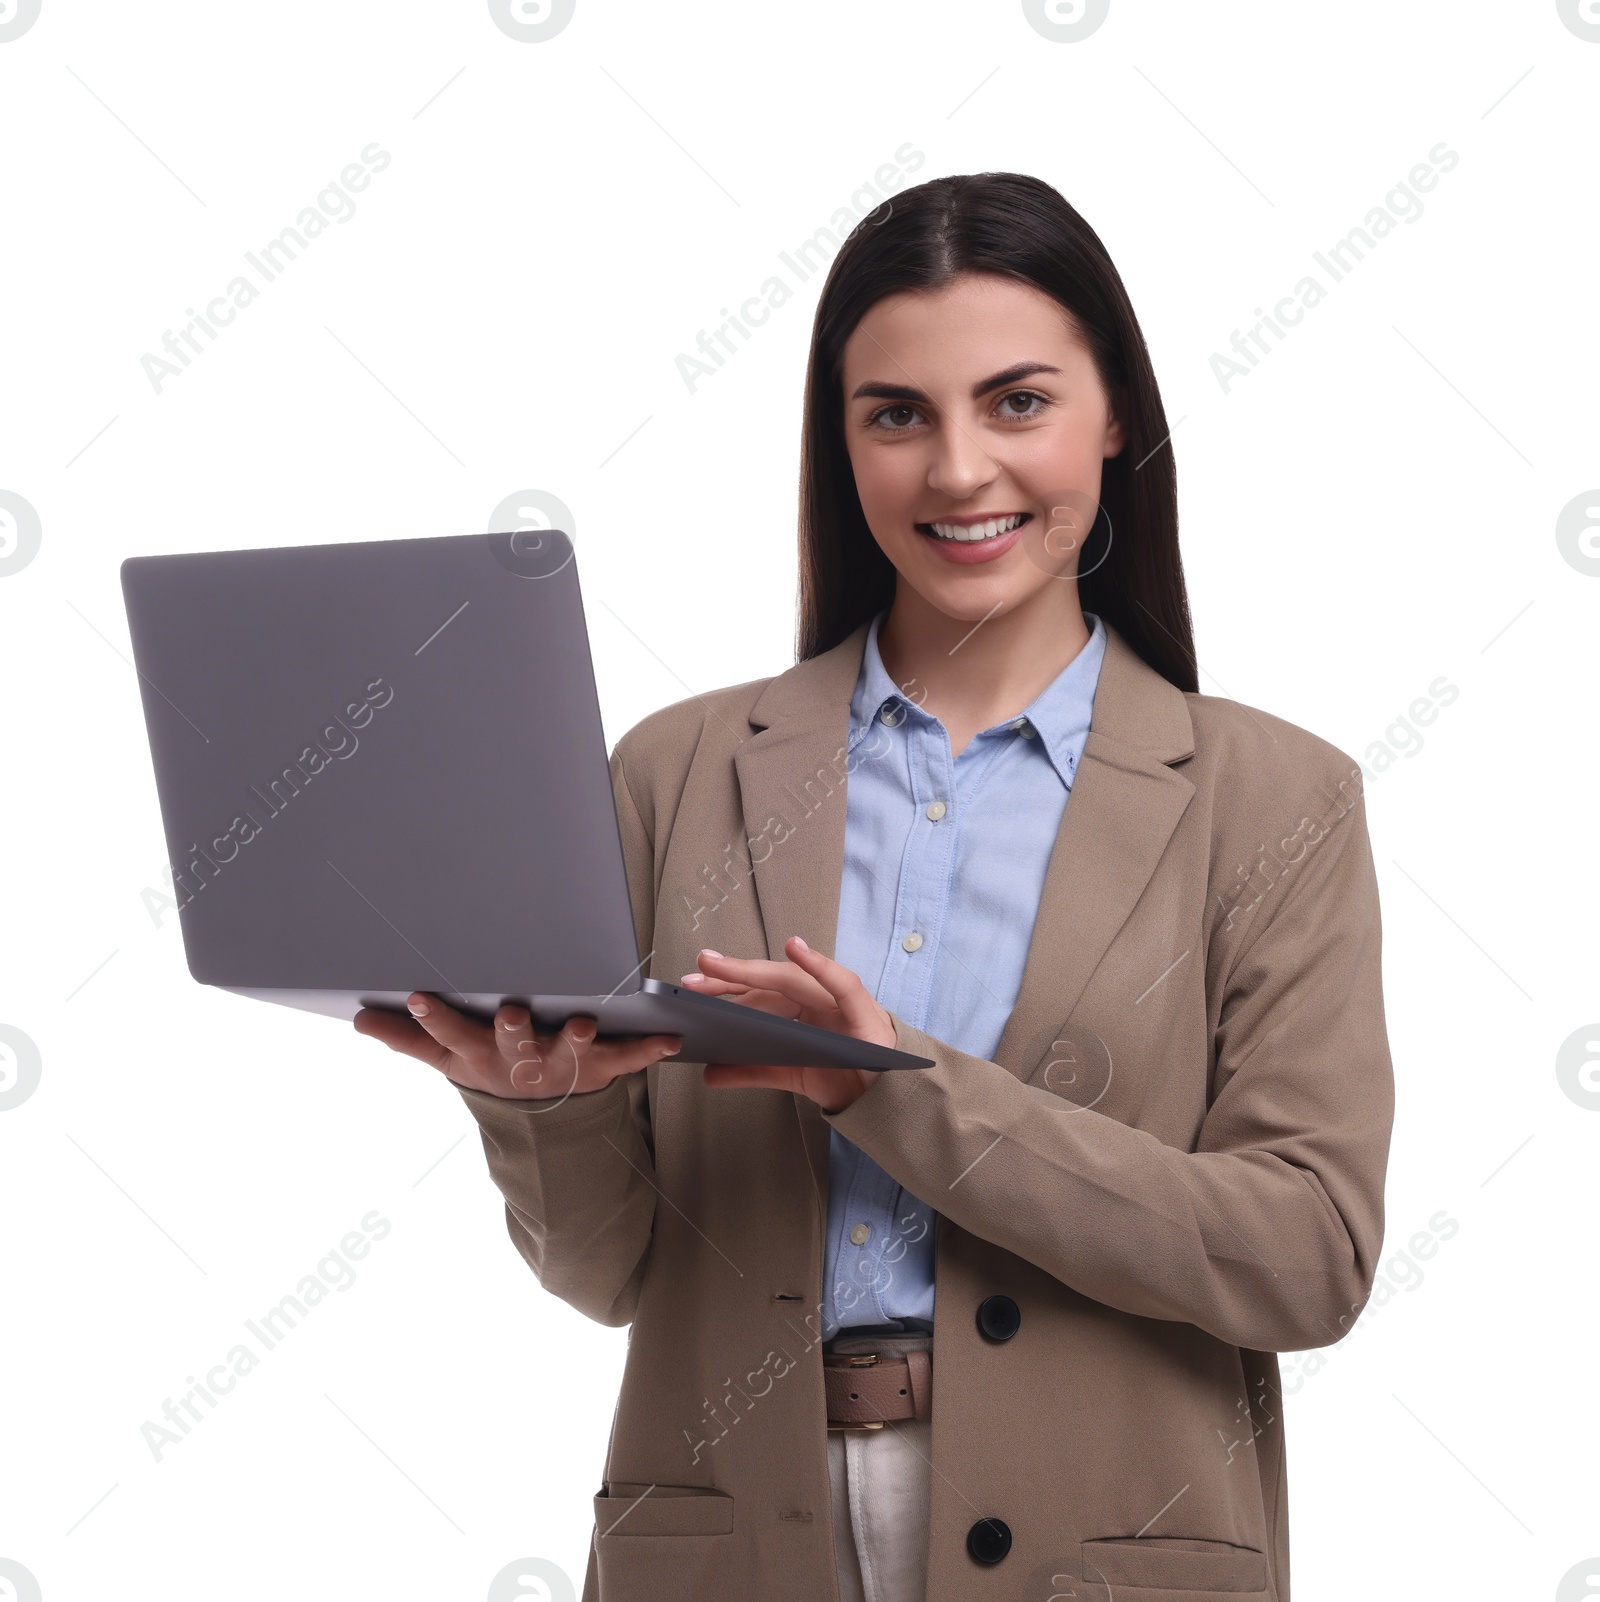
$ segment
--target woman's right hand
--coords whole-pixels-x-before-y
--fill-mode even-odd
[[[601,1090],[621,1075],[640,1071],[682,1049],[681,1036],[655,1035],[636,1039],[596,1038],[596,1019],[581,1015],[570,1018],[557,1034],[534,1031],[528,1009],[511,1003],[500,1007],[491,1025],[465,1015],[430,994],[415,991],[407,999],[410,1020],[388,1010],[364,1008],[353,1018],[355,1030],[436,1068],[458,1086],[509,1099],[554,1099]]]

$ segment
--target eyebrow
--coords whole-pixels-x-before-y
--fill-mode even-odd
[[[1059,374],[1059,369],[1046,363],[1023,361],[973,385],[971,393],[973,399],[980,399],[989,392],[1037,374]],[[852,399],[869,398],[927,403],[929,397],[913,387],[874,382],[860,384],[853,394]]]

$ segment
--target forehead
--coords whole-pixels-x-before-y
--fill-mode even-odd
[[[1035,286],[997,275],[970,273],[936,289],[895,293],[873,304],[844,345],[842,369],[847,386],[869,378],[900,382],[977,380],[1021,360],[1043,360],[1059,365],[1087,350],[1067,309]]]

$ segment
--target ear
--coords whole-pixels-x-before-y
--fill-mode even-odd
[[[1122,409],[1123,396],[1120,391],[1109,401],[1106,441],[1103,457],[1109,459],[1119,455],[1127,443],[1127,433],[1120,420],[1119,414]]]

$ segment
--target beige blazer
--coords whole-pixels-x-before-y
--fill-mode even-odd
[[[633,1325],[595,1519],[583,1602],[830,1602],[837,1597],[819,1337],[831,1124],[937,1212],[929,1602],[1063,1598],[1287,1602],[1289,1583],[1284,1431],[1276,1354],[1337,1341],[1366,1304],[1380,1251],[1393,1092],[1381,989],[1379,903],[1357,764],[1336,747],[1268,713],[1169,685],[1110,628],[1091,728],[1050,862],[1019,995],[993,1062],[954,1049],[897,1019],[897,1044],[936,1066],[886,1073],[839,1115],[786,1091],[705,1089],[699,1066],[668,1061],[560,1103],[513,1102],[466,1090],[515,1244],[544,1287],[602,1325]],[[779,958],[790,934],[832,952],[844,860],[847,714],[867,634],[865,624],[839,646],[780,675],[681,701],[648,717],[619,741],[611,764],[629,882],[649,974],[677,980],[702,948]],[[968,1556],[967,1533],[980,1518],[1004,1521],[1013,1544],[997,1565]],[[1015,1301],[1021,1326],[1001,1343],[979,1331],[977,1307],[996,1295]]]

